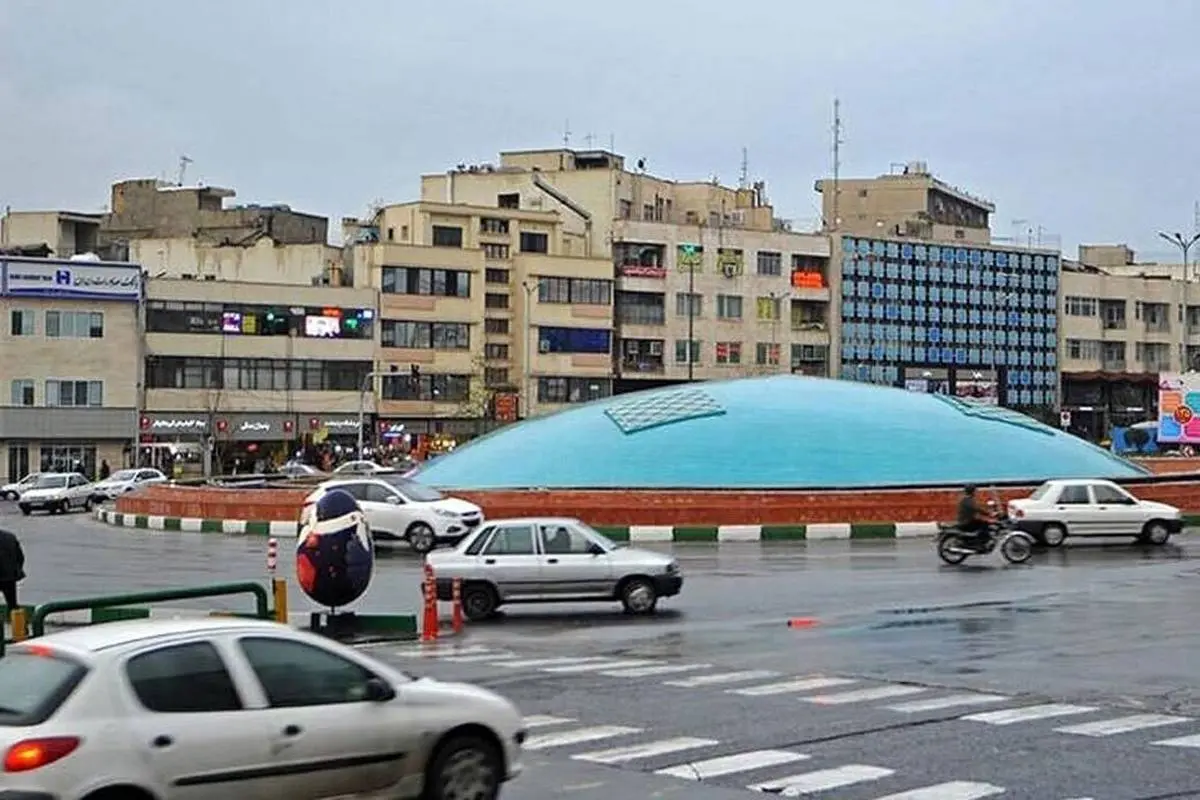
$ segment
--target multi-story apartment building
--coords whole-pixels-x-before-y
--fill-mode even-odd
[[[90,253],[100,255],[99,232],[103,218],[103,214],[66,211],[16,211],[8,210],[0,220],[0,249],[43,247],[42,255],[58,258],[65,258]]]
[[[93,260],[26,259],[0,256],[0,301],[4,322],[0,334],[0,384],[4,386],[0,409],[0,472],[11,482],[34,470],[78,470],[93,477],[104,460],[115,470],[127,462],[137,431],[137,404],[139,334],[137,316],[142,290],[142,271],[137,265],[105,263]]]
[[[827,236],[793,232],[766,201],[764,184],[732,189],[713,182],[674,182],[646,174],[643,162],[628,170],[623,157],[606,151],[557,149],[500,153],[500,165],[462,166],[447,173],[422,176],[423,200],[534,212],[555,211],[562,218],[566,241],[584,253],[609,260],[608,276],[615,278],[615,340],[612,358],[617,393],[692,379],[710,379],[789,370],[828,375],[830,296],[827,269],[830,254]],[[590,384],[566,385],[567,400],[584,400],[592,396]],[[561,396],[561,381],[552,388]]]
[[[1063,409],[1072,415],[1072,428],[1095,439],[1105,437],[1112,426],[1133,424],[1155,417],[1159,373],[1200,370],[1200,290],[1194,280],[1184,280],[1182,265],[1138,264],[1134,252],[1124,245],[1080,245],[1078,261],[1063,263],[1061,308]]]
[[[564,403],[607,396],[612,393],[612,268],[609,259],[589,257],[587,234],[568,231],[555,211],[423,201],[382,207],[370,221],[343,220],[343,228],[353,242],[348,249],[347,267],[380,291],[378,411],[381,429],[462,436],[476,434],[488,421],[503,422],[552,409]]]
[[[997,402],[1049,417],[1058,404],[1058,308],[1060,257],[1058,251],[991,245],[988,223],[994,206],[932,177],[923,163],[913,162],[900,174],[864,179],[817,182],[829,227],[836,230],[834,292],[840,297],[838,327],[834,342],[840,377]]]

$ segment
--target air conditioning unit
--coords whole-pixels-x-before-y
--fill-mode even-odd
[[[542,338],[539,342],[539,353],[549,353],[551,349],[550,341]]]

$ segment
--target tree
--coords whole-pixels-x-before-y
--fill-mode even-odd
[[[492,416],[492,404],[496,391],[487,385],[485,363],[483,357],[474,357],[472,363],[467,396],[461,401],[454,416],[482,421]]]

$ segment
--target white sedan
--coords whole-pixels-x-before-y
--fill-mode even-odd
[[[24,515],[30,515],[33,510],[44,510],[50,513],[65,513],[74,508],[80,508],[86,511],[91,508],[93,490],[91,482],[80,473],[41,473],[36,481],[28,488],[23,490],[18,501],[18,506]]]
[[[1079,537],[1100,536],[1133,537],[1142,542],[1162,545],[1183,528],[1183,518],[1179,509],[1166,504],[1138,499],[1116,483],[1105,480],[1052,480],[1043,484],[1028,498],[1012,500],[1008,504],[1008,515],[1018,528],[1030,534],[1049,547],[1059,547],[1068,536]]]
[[[34,472],[26,475],[18,481],[0,486],[0,499],[17,500],[22,492],[26,489],[31,487],[43,473],[38,472]]]
[[[92,502],[102,502],[114,499],[124,494],[146,486],[166,483],[170,480],[164,473],[157,469],[145,468],[120,469],[108,477],[93,484],[92,489]]]
[[[501,784],[518,774],[525,731],[522,718],[510,701],[482,688],[409,676],[350,647],[269,622],[221,620],[172,620],[112,623],[81,628],[14,644],[0,661],[0,752],[4,752],[1,796],[54,800],[230,800],[311,800],[362,795],[441,800],[497,797]]]
[[[324,482],[304,499],[304,506],[314,503],[324,494],[335,489],[346,492],[356,499],[366,518],[376,542],[406,541],[417,553],[427,553],[440,544],[454,545],[484,521],[481,507],[464,500],[444,496],[436,490],[392,473],[380,473],[373,476],[347,477]]]

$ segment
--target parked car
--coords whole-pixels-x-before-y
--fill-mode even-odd
[[[160,484],[169,482],[168,477],[158,469],[145,468],[119,470],[113,473],[107,478],[93,484],[91,498],[93,503],[100,503],[114,499],[124,494],[149,485]]]
[[[22,492],[32,486],[43,473],[39,472],[34,472],[26,475],[18,481],[0,486],[0,499],[17,500]]]
[[[324,474],[316,468],[310,465],[299,462],[292,461],[285,464],[278,469],[278,474],[287,478],[309,478],[318,477]]]
[[[509,700],[478,687],[409,676],[358,651],[324,638],[264,621],[195,619],[123,622],[83,627],[12,645],[0,664],[0,750],[3,754],[2,796],[72,800],[99,798],[288,798],[292,800],[361,796],[456,800],[463,797],[495,799],[502,783],[518,775],[525,723]]]
[[[527,518],[490,521],[451,551],[429,553],[426,560],[434,569],[439,599],[451,600],[453,578],[461,579],[461,600],[465,614],[473,620],[489,618],[503,604],[575,602],[620,602],[628,613],[652,614],[660,598],[678,595],[684,582],[677,561],[670,555],[618,545],[576,518]]]
[[[333,475],[343,476],[358,475],[369,475],[382,472],[392,472],[393,470],[368,460],[356,460],[343,463],[333,470]]]
[[[375,541],[383,543],[405,541],[418,553],[428,553],[439,545],[454,545],[483,522],[483,510],[473,503],[443,495],[439,491],[392,473],[381,473],[374,476],[335,479],[323,483],[305,498],[304,505],[314,503],[326,492],[337,489],[347,492],[357,500],[366,517]]]
[[[93,484],[80,473],[42,473],[31,487],[22,491],[18,501],[18,506],[24,515],[29,515],[35,510],[44,510],[50,513],[65,513],[74,508],[90,509],[92,504]]]
[[[1179,509],[1163,503],[1140,500],[1119,485],[1107,480],[1052,480],[1044,483],[1028,498],[1012,500],[1008,504],[1008,515],[1019,529],[1024,530],[1049,547],[1059,547],[1068,537],[1107,536],[1135,537],[1140,542],[1162,545],[1183,528],[1183,518]]]

